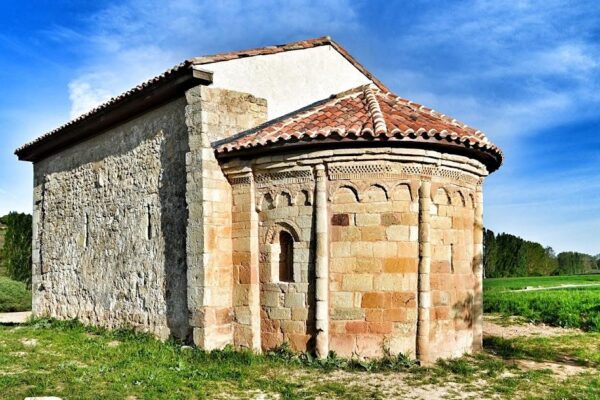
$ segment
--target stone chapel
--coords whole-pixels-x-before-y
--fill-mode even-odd
[[[288,343],[295,351],[311,351],[324,358],[331,351],[346,357],[379,357],[385,352],[407,354],[425,363],[478,350],[482,345],[482,180],[502,164],[502,153],[483,133],[439,112],[395,95],[332,39],[326,37],[287,44],[189,59],[16,150],[17,157],[34,163],[33,236],[33,314],[110,327],[133,327],[164,339],[171,337],[187,340],[206,350],[230,345],[262,351]]]

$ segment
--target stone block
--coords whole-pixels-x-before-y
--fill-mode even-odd
[[[350,321],[346,323],[346,332],[349,334],[363,334],[368,332],[368,323],[364,321]]]
[[[383,316],[384,310],[377,308],[368,308],[370,309],[365,309],[365,320],[368,322],[382,322],[383,320]]]
[[[331,296],[331,304],[333,308],[350,308],[354,307],[354,293],[350,292],[334,292],[330,294]]]
[[[339,258],[350,257],[351,255],[351,243],[347,242],[337,242],[333,241],[330,245],[331,256],[334,258]]]
[[[292,308],[298,308],[305,307],[306,300],[305,295],[304,293],[287,293],[285,296],[285,304],[284,302],[285,307]]]
[[[336,352],[339,356],[344,357],[352,357],[355,351],[356,341],[356,336],[354,335],[343,334],[341,335],[336,334],[331,336],[330,343],[330,350]]]
[[[379,226],[365,226],[360,228],[361,241],[374,242],[384,240],[386,239],[386,231],[385,227]]]
[[[356,270],[356,258],[330,258],[330,271],[334,273],[351,273]]]
[[[287,335],[292,350],[299,352],[306,352],[308,349],[308,343],[311,339],[311,335],[304,334],[300,333],[296,333]]]
[[[297,321],[306,321],[308,318],[308,309],[306,308],[292,308],[291,313],[292,320]]]
[[[383,322],[371,322],[367,323],[367,329],[369,333],[376,334],[388,334],[392,332],[393,325],[392,322],[386,321],[385,322],[385,318]]]
[[[350,221],[349,214],[345,213],[343,214],[336,214],[332,215],[331,220],[331,225],[334,226],[348,226],[350,225]]]
[[[408,226],[400,225],[395,225],[387,227],[386,231],[387,239],[391,241],[409,241],[410,235]]]
[[[374,256],[373,249],[373,244],[374,243],[357,241],[358,242],[355,242],[351,243],[351,253],[350,251],[351,256],[362,257],[372,257]]]
[[[283,320],[281,323],[281,327],[284,332],[284,333],[288,334],[293,333],[305,333],[306,329],[306,325],[304,321]]]
[[[373,277],[368,274],[344,274],[342,281],[342,287],[344,291],[370,291],[373,286]]]
[[[416,292],[392,292],[391,304],[392,308],[409,307],[416,307]]]
[[[381,309],[389,307],[391,303],[391,297],[389,293],[377,292],[370,292],[362,294],[362,301],[361,308],[379,308]]]
[[[405,322],[407,319],[407,313],[406,308],[393,308],[389,309],[383,310],[383,315],[382,317],[383,321],[392,322]]]
[[[397,244],[396,242],[380,241],[373,243],[373,252],[376,257],[380,258],[384,258],[395,257],[398,251]]]
[[[267,313],[270,319],[279,320],[291,320],[291,309],[289,308],[267,308]]]
[[[362,227],[369,226],[378,226],[382,223],[381,218],[379,214],[374,214],[376,213],[370,214],[360,213],[355,215],[356,226]]]
[[[359,308],[333,308],[331,315],[331,320],[360,320],[364,319],[365,314],[363,309]]]
[[[397,291],[402,289],[403,283],[404,275],[384,273],[374,277],[373,282],[373,289],[377,291]]]
[[[356,352],[359,357],[365,357],[369,358],[374,357],[379,357],[382,355],[383,345],[383,337],[380,335],[374,335],[363,335],[357,336],[356,341]]]
[[[382,268],[382,260],[378,258],[364,257],[356,257],[356,264],[354,270],[355,272],[364,273],[376,273],[381,272]]]
[[[418,268],[418,258],[385,258],[383,265],[383,271],[387,273],[416,273]]]

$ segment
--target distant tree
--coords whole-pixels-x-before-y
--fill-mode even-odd
[[[28,214],[13,212],[1,218],[2,222],[6,227],[4,245],[0,252],[3,265],[8,275],[12,279],[21,281],[29,285],[31,284],[31,253],[32,231],[32,217]]]
[[[534,242],[525,240],[519,237],[504,232],[496,236],[492,230],[484,229],[484,277],[488,278],[499,277],[526,276],[543,276],[557,273],[558,263],[554,251],[551,247],[544,248],[541,244]]]
[[[483,239],[484,252],[483,257],[483,277],[492,277],[495,275],[497,258],[497,246],[494,232],[490,230],[484,228]]]
[[[596,259],[592,256],[587,254],[575,252],[562,252],[557,255],[558,263],[558,273],[563,275],[568,274],[575,274],[587,272],[596,268],[598,264]]]

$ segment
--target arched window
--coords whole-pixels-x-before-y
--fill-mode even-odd
[[[293,282],[293,246],[294,242],[291,234],[285,231],[281,231],[279,235],[279,243],[280,247],[279,260],[279,282]]]

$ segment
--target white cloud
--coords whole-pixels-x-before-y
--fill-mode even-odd
[[[184,59],[199,55],[273,43],[274,36],[282,43],[287,41],[351,30],[356,26],[356,14],[350,0],[335,0],[324,3],[312,0],[264,2],[259,0],[246,1],[236,0],[218,2],[208,1],[183,1],[175,2],[130,0],[109,7],[90,17],[88,32],[78,32],[58,26],[50,34],[55,40],[64,41],[77,40],[77,46],[85,45],[87,59],[77,75],[69,84],[70,99],[72,103],[71,116],[77,116],[113,96],[161,72]]]

